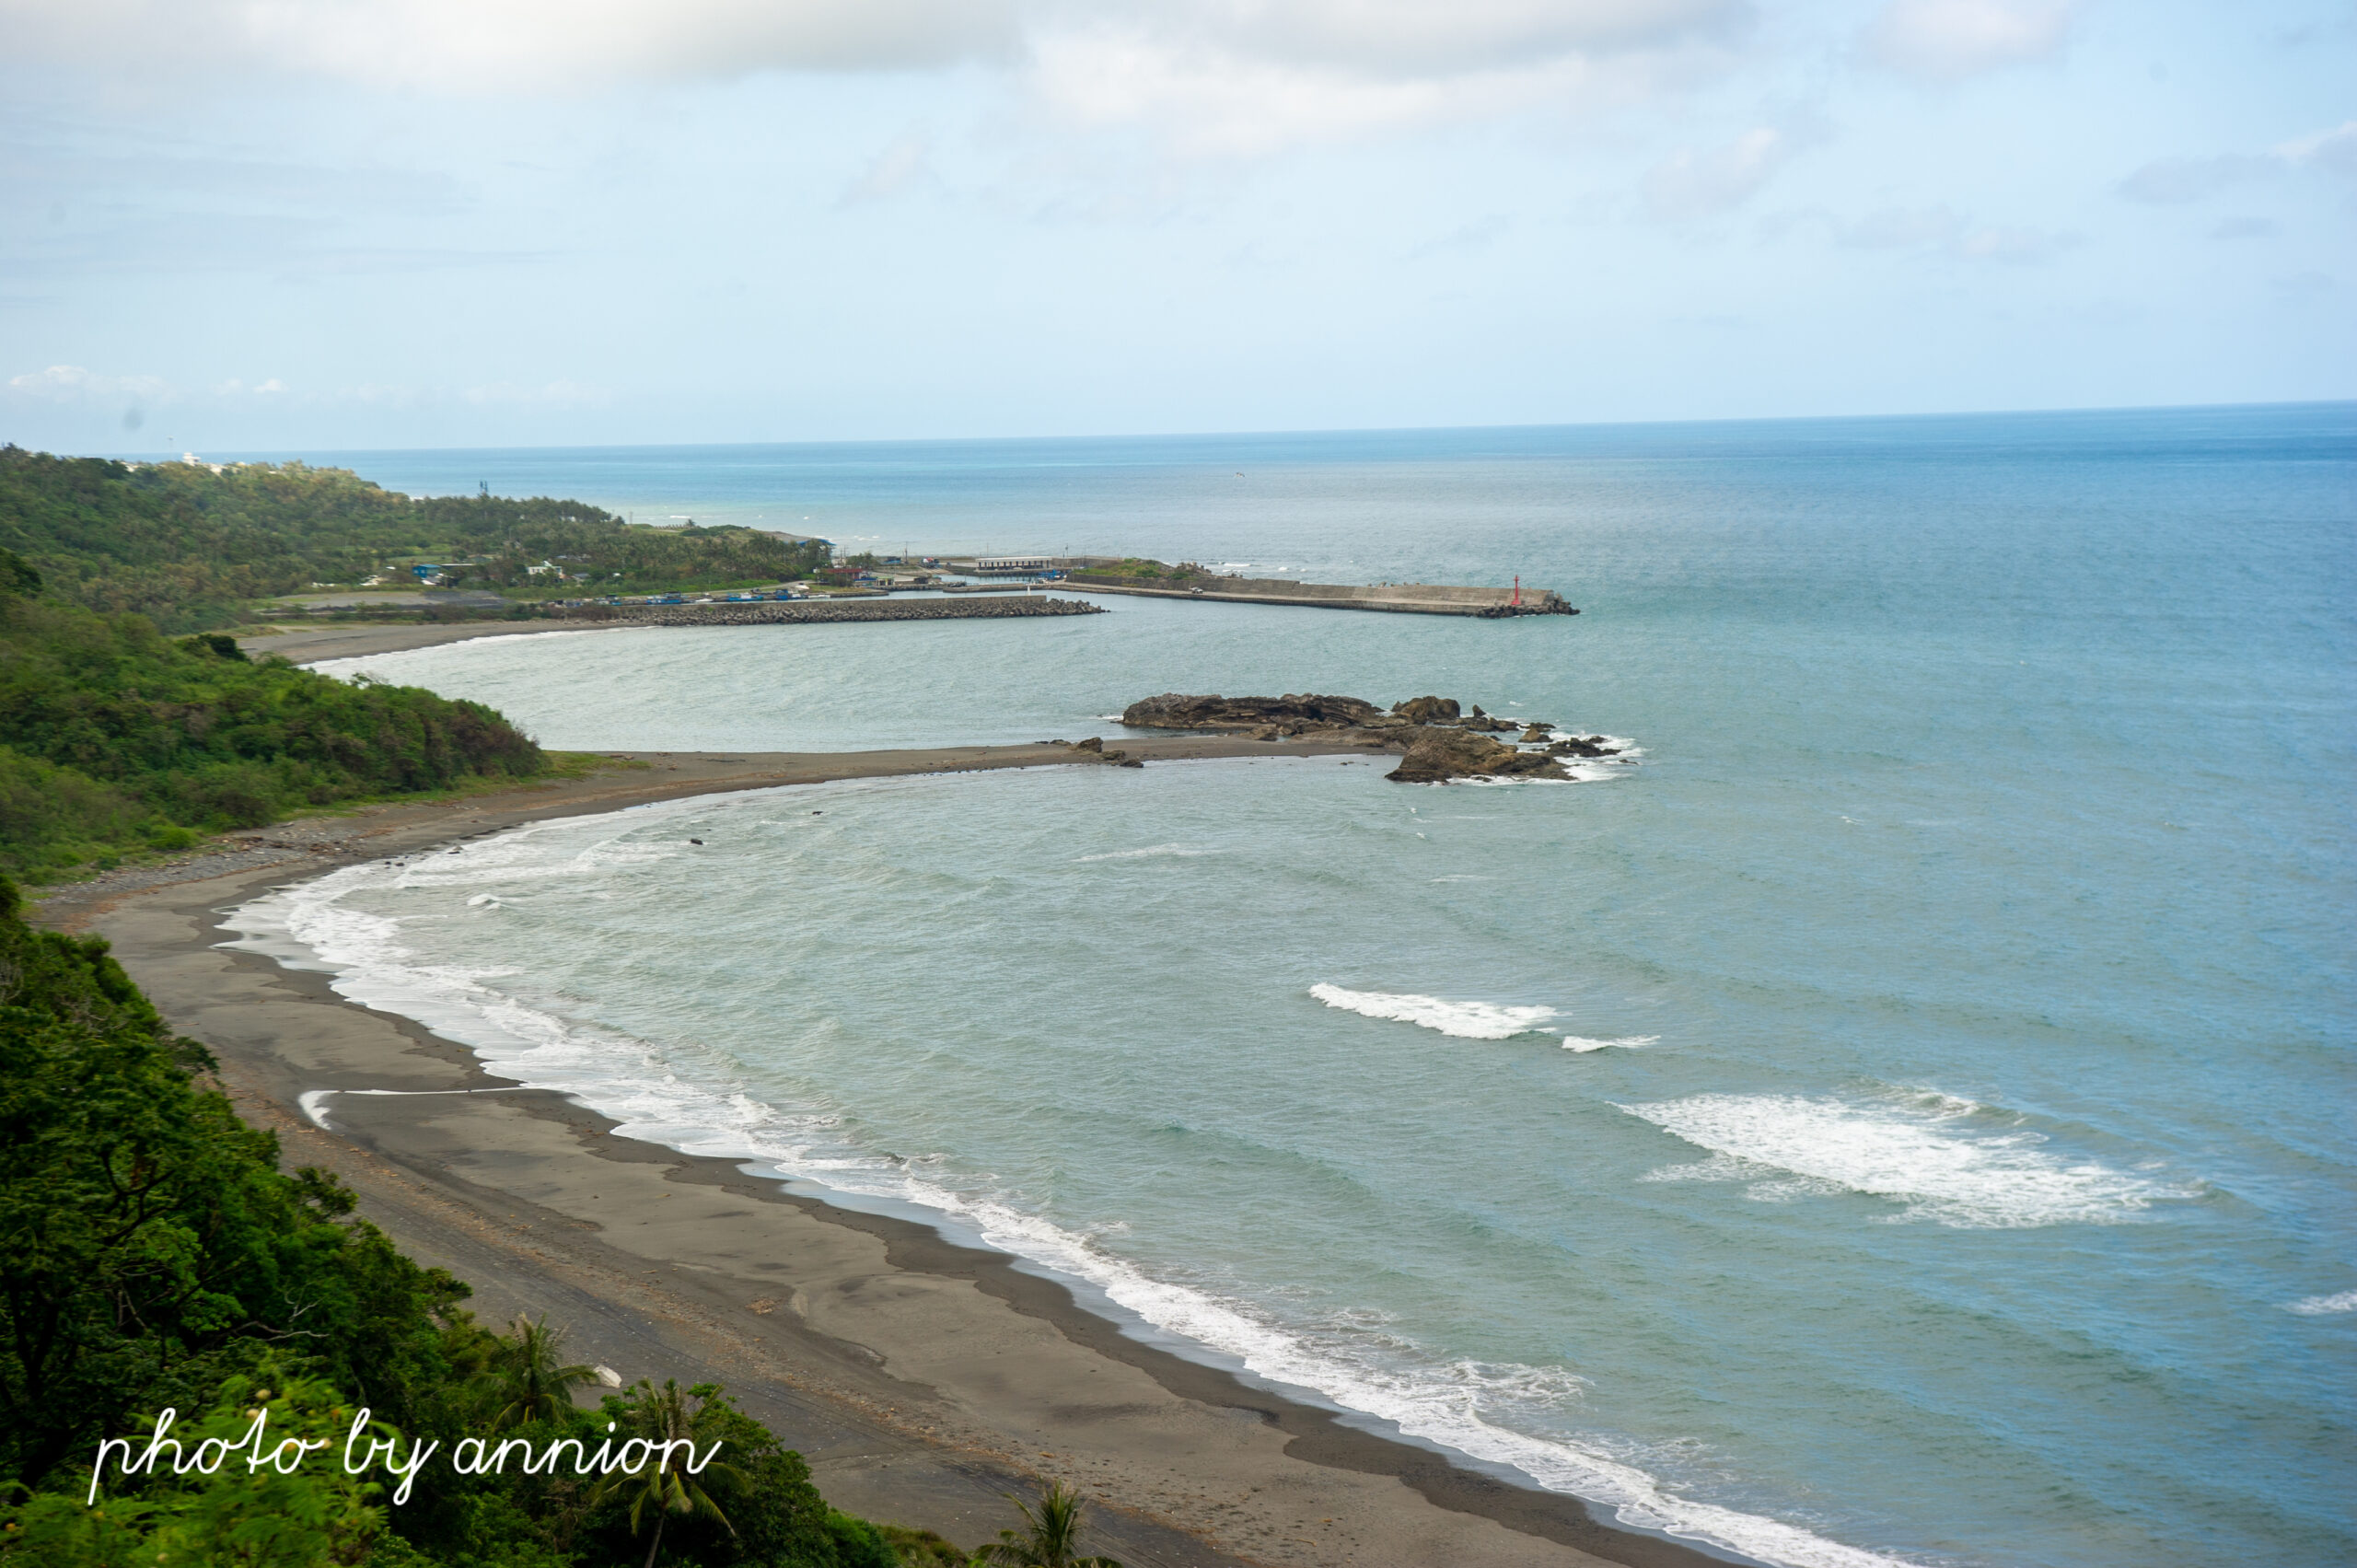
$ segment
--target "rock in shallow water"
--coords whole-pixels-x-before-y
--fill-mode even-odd
[[[1167,693],[1132,703],[1122,714],[1124,726],[1204,731],[1254,732],[1272,726],[1281,734],[1297,734],[1312,729],[1394,726],[1406,722],[1388,716],[1374,704],[1354,698],[1310,693],[1271,698]]]
[[[1325,742],[1405,749],[1404,761],[1387,777],[1398,782],[1426,783],[1474,777],[1532,777],[1567,779],[1571,776],[1550,754],[1524,751],[1489,738],[1488,731],[1518,732],[1522,725],[1488,716],[1478,706],[1463,717],[1457,701],[1426,695],[1399,703],[1388,713],[1357,698],[1322,694],[1290,694],[1277,698],[1166,693],[1130,704],[1121,719],[1129,726],[1234,733],[1266,741],[1295,737]],[[1536,729],[1525,738],[1542,738],[1550,730]],[[1120,758],[1120,752],[1105,752],[1107,761]]]
[[[1454,700],[1427,695],[1394,704],[1392,714],[1416,725],[1456,723],[1460,714],[1459,704]]]
[[[1437,784],[1462,777],[1531,777],[1568,779],[1570,775],[1556,760],[1544,754],[1525,752],[1481,735],[1453,727],[1430,726],[1420,729],[1398,769],[1385,776],[1393,782]]]

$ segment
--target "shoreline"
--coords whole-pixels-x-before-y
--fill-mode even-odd
[[[923,1221],[856,1209],[722,1157],[694,1156],[630,1137],[558,1092],[519,1087],[412,1020],[343,1001],[325,974],[221,947],[223,912],[278,884],[541,820],[702,795],[833,780],[1077,763],[1061,746],[1013,746],[829,754],[621,754],[646,770],[283,825],[234,850],[51,891],[36,918],[99,933],[169,1019],[213,1048],[242,1115],[280,1133],[287,1163],[335,1169],[361,1197],[360,1210],[414,1258],[470,1281],[484,1321],[528,1310],[573,1326],[571,1353],[639,1375],[722,1381],[807,1459],[830,1501],[869,1516],[935,1528],[968,1546],[1014,1521],[1001,1493],[1032,1479],[1062,1475],[1093,1498],[1099,1547],[1139,1565],[1240,1563],[1625,1564],[1625,1568],[1693,1568],[1739,1558],[1599,1521],[1579,1498],[1515,1483],[1140,1340],[1012,1255],[964,1245]],[[1196,736],[1126,743],[1148,761],[1368,753],[1369,749]],[[355,1088],[325,1100],[325,1128],[304,1114],[302,1097]],[[448,634],[471,628],[376,628]]]
[[[662,627],[670,629],[714,626],[854,624],[947,620],[1029,620],[1106,613],[1104,607],[1075,600],[1024,598],[1016,599],[900,598],[880,595],[871,598],[655,607],[609,619],[569,618],[533,621],[350,623],[238,638],[249,655],[281,655],[298,666],[342,657],[368,656],[486,636]]]

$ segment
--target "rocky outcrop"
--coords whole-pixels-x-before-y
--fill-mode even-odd
[[[1459,705],[1455,700],[1428,695],[1411,699],[1393,705],[1391,713],[1414,725],[1442,724],[1455,724],[1460,716]]]
[[[1276,699],[1167,693],[1132,703],[1124,712],[1121,722],[1128,726],[1249,734],[1270,731],[1264,739],[1334,729],[1403,727],[1413,721],[1387,714],[1375,705],[1354,698],[1317,694],[1290,694]]]
[[[1455,700],[1428,695],[1399,703],[1387,713],[1357,698],[1313,693],[1275,698],[1167,693],[1130,704],[1121,721],[1132,727],[1220,732],[1262,741],[1306,740],[1329,746],[1360,746],[1404,752],[1402,763],[1387,777],[1405,783],[1435,783],[1456,778],[1503,777],[1571,778],[1558,758],[1616,756],[1600,737],[1568,738],[1541,750],[1522,749],[1550,740],[1555,731],[1550,720],[1514,721],[1489,716],[1478,704],[1466,714]],[[1514,737],[1521,745],[1492,739],[1492,732]],[[1082,742],[1087,749],[1101,749],[1101,742]]]
[[[1391,781],[1406,783],[1444,783],[1456,777],[1536,777],[1563,779],[1570,777],[1559,761],[1543,753],[1527,752],[1460,727],[1432,726],[1418,729],[1399,767],[1386,776]]]
[[[1125,750],[1106,749],[1101,738],[1092,737],[1078,742],[1070,744],[1074,750],[1091,754],[1098,761],[1112,765],[1133,768],[1143,768],[1143,760],[1133,758]]]

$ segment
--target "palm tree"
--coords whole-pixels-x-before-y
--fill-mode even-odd
[[[1009,1493],[1025,1518],[1025,1530],[1002,1530],[999,1541],[979,1548],[971,1561],[978,1566],[987,1564],[1001,1568],[1122,1568],[1109,1556],[1076,1556],[1084,1505],[1081,1495],[1061,1481],[1050,1481],[1036,1509]]]
[[[571,1407],[571,1388],[595,1379],[595,1369],[586,1365],[565,1365],[561,1357],[564,1330],[547,1328],[544,1316],[536,1321],[518,1316],[512,1324],[513,1336],[501,1338],[490,1372],[496,1393],[505,1401],[493,1422],[494,1430],[546,1419]]]
[[[629,1525],[633,1537],[641,1530],[644,1515],[652,1508],[656,1518],[644,1568],[653,1568],[668,1516],[702,1514],[719,1522],[734,1538],[736,1531],[723,1512],[682,1465],[674,1469],[668,1450],[661,1462],[642,1466],[636,1473],[614,1472],[602,1481],[589,1497],[592,1506],[619,1492],[630,1492]],[[634,1434],[657,1445],[693,1437],[696,1413],[688,1408],[688,1395],[678,1388],[675,1380],[668,1379],[661,1391],[642,1379],[644,1394],[633,1413]],[[741,1486],[747,1478],[733,1466],[707,1462],[705,1468]]]

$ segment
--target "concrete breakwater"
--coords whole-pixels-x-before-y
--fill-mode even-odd
[[[851,602],[762,601],[655,607],[586,607],[568,612],[566,619],[596,623],[676,626],[749,625],[785,623],[1028,618],[1105,613],[1104,607],[1075,600],[1024,597],[973,599],[874,599]]]
[[[1072,590],[1219,601],[1283,604],[1355,610],[1495,618],[1577,614],[1577,610],[1551,590],[1412,584],[1354,586],[1202,575],[1144,579],[1119,574],[1078,570],[1071,573],[1063,585]]]

